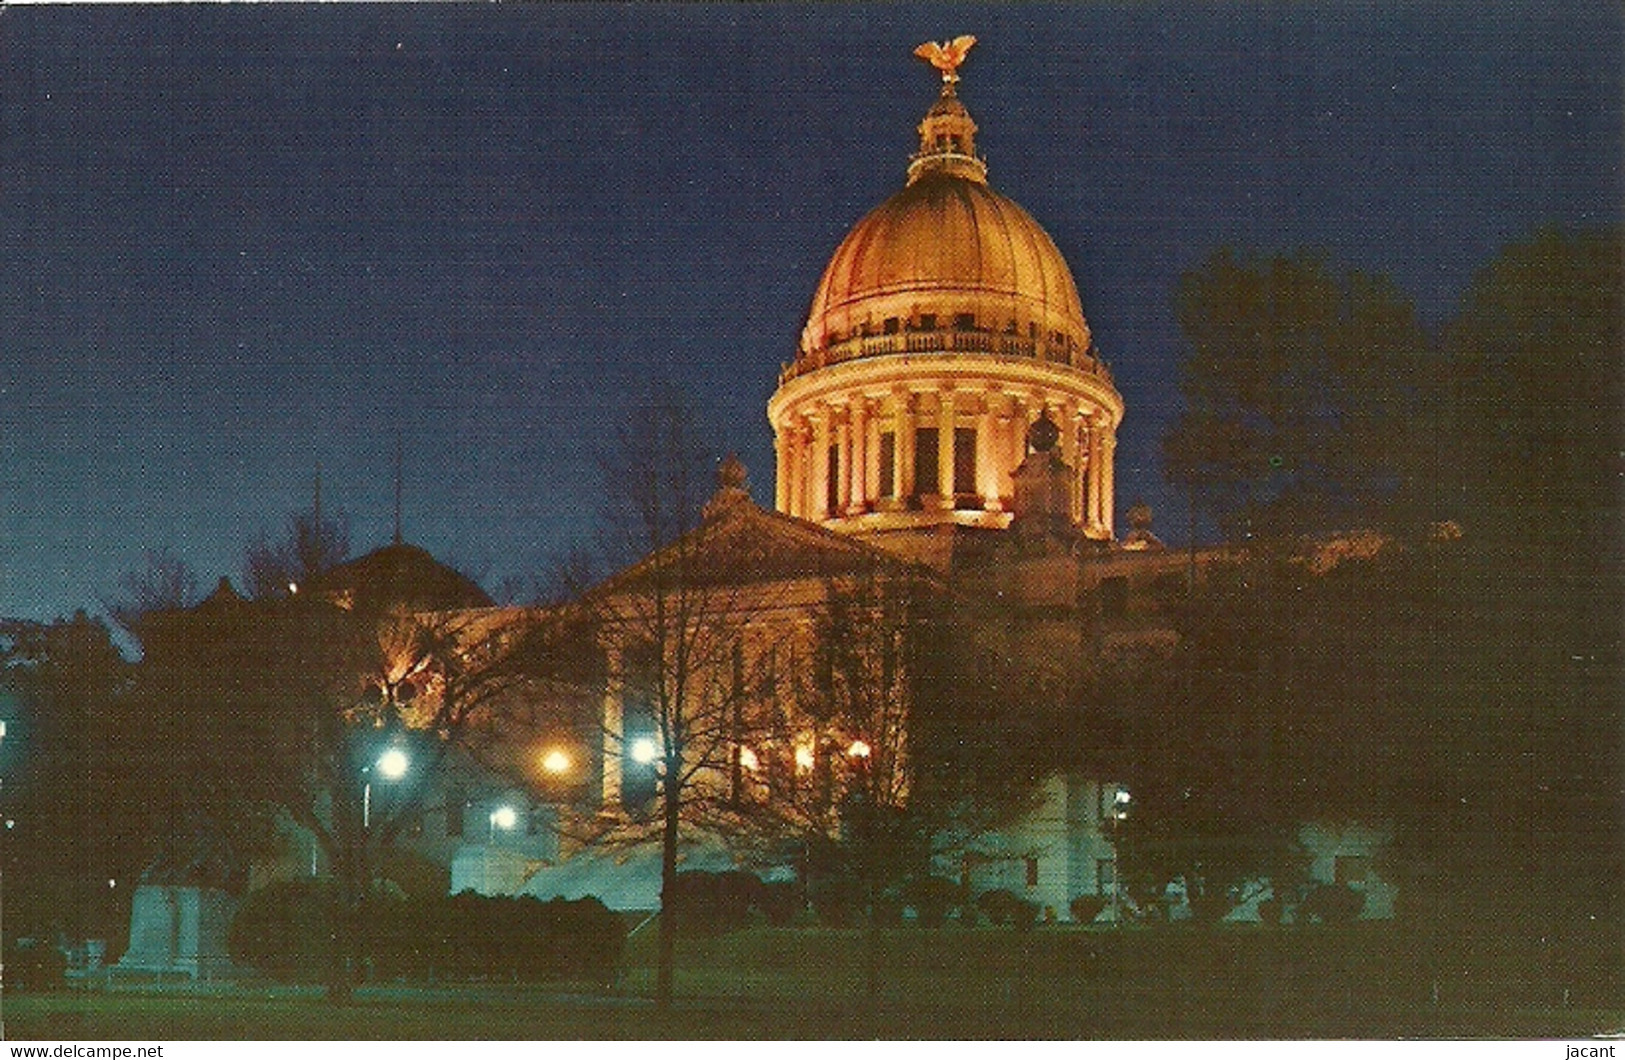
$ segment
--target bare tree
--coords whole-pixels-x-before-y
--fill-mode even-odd
[[[166,549],[144,551],[142,566],[121,576],[118,582],[118,594],[114,599],[102,601],[107,613],[122,627],[130,631],[143,615],[156,611],[190,607],[199,600],[198,579],[189,564]]]
[[[266,599],[288,594],[291,586],[302,585],[347,559],[349,548],[348,519],[342,514],[326,515],[317,510],[305,510],[289,516],[282,537],[274,540],[262,534],[246,549],[244,563],[244,585],[248,596],[253,599]]]
[[[721,489],[706,506],[712,474],[691,409],[681,399],[663,395],[640,408],[603,463],[608,490],[600,553],[611,563],[637,560],[608,579],[592,582],[576,578],[577,589],[562,609],[575,616],[574,629],[589,629],[604,660],[612,709],[604,719],[604,768],[618,783],[628,811],[609,840],[657,833],[661,844],[662,892],[656,994],[663,1005],[671,999],[678,911],[676,903],[679,845],[685,829],[738,828],[742,766],[770,686],[762,663],[786,628],[776,620],[776,584],[760,577],[762,557],[752,556],[727,515],[730,503],[748,503],[740,465],[732,461]]]

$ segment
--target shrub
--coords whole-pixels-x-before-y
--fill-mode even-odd
[[[940,928],[946,921],[948,913],[961,904],[962,891],[958,883],[941,877],[930,876],[915,879],[903,890],[904,901],[915,909],[918,923],[921,927]]]
[[[893,894],[876,895],[871,906],[871,916],[876,925],[888,927],[901,927],[903,920],[904,903],[901,898]]]
[[[625,943],[626,925],[596,898],[539,900],[531,897],[487,897],[467,892],[454,896],[414,900],[374,893],[360,918],[362,951],[380,976],[423,979],[432,973],[448,978],[577,979],[606,983],[613,979]],[[312,981],[325,975],[333,951],[326,920],[326,905],[331,895],[329,882],[304,880],[271,885],[248,896],[232,925],[229,948],[234,960],[279,979]]]
[[[66,956],[56,944],[43,939],[31,938],[7,939],[5,963],[6,976],[5,989],[30,993],[54,991],[65,986]]]
[[[977,897],[976,904],[988,917],[990,921],[997,925],[1014,927],[1018,930],[1028,930],[1035,924],[1039,910],[1037,904],[1026,900],[1005,889],[998,889],[985,892]]]
[[[1108,898],[1098,895],[1079,895],[1071,900],[1069,904],[1069,910],[1074,921],[1083,924],[1092,923],[1109,904]]]
[[[782,881],[771,883],[763,883],[758,900],[760,909],[771,926],[778,927],[791,926],[804,907],[804,903],[798,886],[792,882]]]
[[[228,952],[234,962],[281,981],[315,981],[324,976],[333,952],[333,941],[327,925],[327,910],[333,896],[331,880],[307,878],[273,883],[248,895],[235,915],[228,934]]]
[[[1320,886],[1311,891],[1299,908],[1300,913],[1318,921],[1329,924],[1345,924],[1354,922],[1364,909],[1365,895],[1345,883],[1335,883]]]
[[[747,923],[750,910],[761,902],[763,884],[754,874],[738,871],[718,873],[691,871],[677,874],[675,893],[665,897],[666,906],[675,909],[679,934],[692,937],[714,936],[743,928]]]
[[[1228,896],[1222,893],[1215,894],[1193,895],[1186,898],[1194,921],[1201,924],[1213,924],[1218,922],[1234,905]]]
[[[820,923],[828,927],[851,927],[859,922],[862,903],[859,883],[848,876],[831,876],[814,882],[809,889],[809,899]]]

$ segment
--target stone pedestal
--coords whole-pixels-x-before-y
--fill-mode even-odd
[[[114,971],[158,975],[184,975],[193,979],[223,978],[233,974],[227,944],[229,928],[239,903],[224,890],[194,886],[145,884],[138,887],[132,903],[130,944]]]

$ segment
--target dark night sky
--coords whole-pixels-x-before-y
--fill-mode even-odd
[[[308,502],[318,460],[327,504],[348,511],[357,553],[389,539],[395,435],[404,437],[405,535],[485,581],[545,571],[551,557],[587,535],[599,490],[592,455],[649,379],[676,380],[706,409],[721,453],[745,456],[759,501],[772,502],[772,447],[764,409],[824,264],[847,228],[900,185],[916,124],[935,95],[935,74],[909,54],[919,41],[976,33],[961,94],[980,125],[993,183],[1046,226],[1073,266],[1093,328],[1129,405],[1118,451],[1119,510],[1142,494],[1158,507],[1165,536],[1182,539],[1183,509],[1161,484],[1155,445],[1176,402],[1171,292],[1178,275],[1220,245],[1324,249],[1335,261],[1392,275],[1437,323],[1497,248],[1545,223],[1604,224],[1620,219],[1622,8],[1609,2],[1544,4],[691,5],[6,7],[0,15],[0,614],[44,618],[98,605],[147,548],[168,548],[192,563],[204,584],[240,570],[243,544]]]

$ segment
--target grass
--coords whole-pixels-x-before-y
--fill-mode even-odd
[[[567,994],[560,987],[378,987],[361,990],[354,1004],[338,1009],[312,991],[228,986],[208,997],[182,993],[78,992],[6,999],[6,1029],[13,1038],[159,1040],[302,1038],[326,1039],[905,1038],[1209,1038],[1576,1037],[1625,1027],[1617,966],[1608,953],[1545,952],[1502,935],[1462,939],[1424,938],[1388,925],[1361,925],[1343,930],[1179,929],[1109,931],[1053,927],[1021,934],[997,929],[891,930],[880,932],[879,995],[867,999],[864,933],[822,929],[759,929],[679,943],[676,1006],[664,1013],[649,1004],[655,937],[647,928],[627,945],[624,978],[613,990]]]

